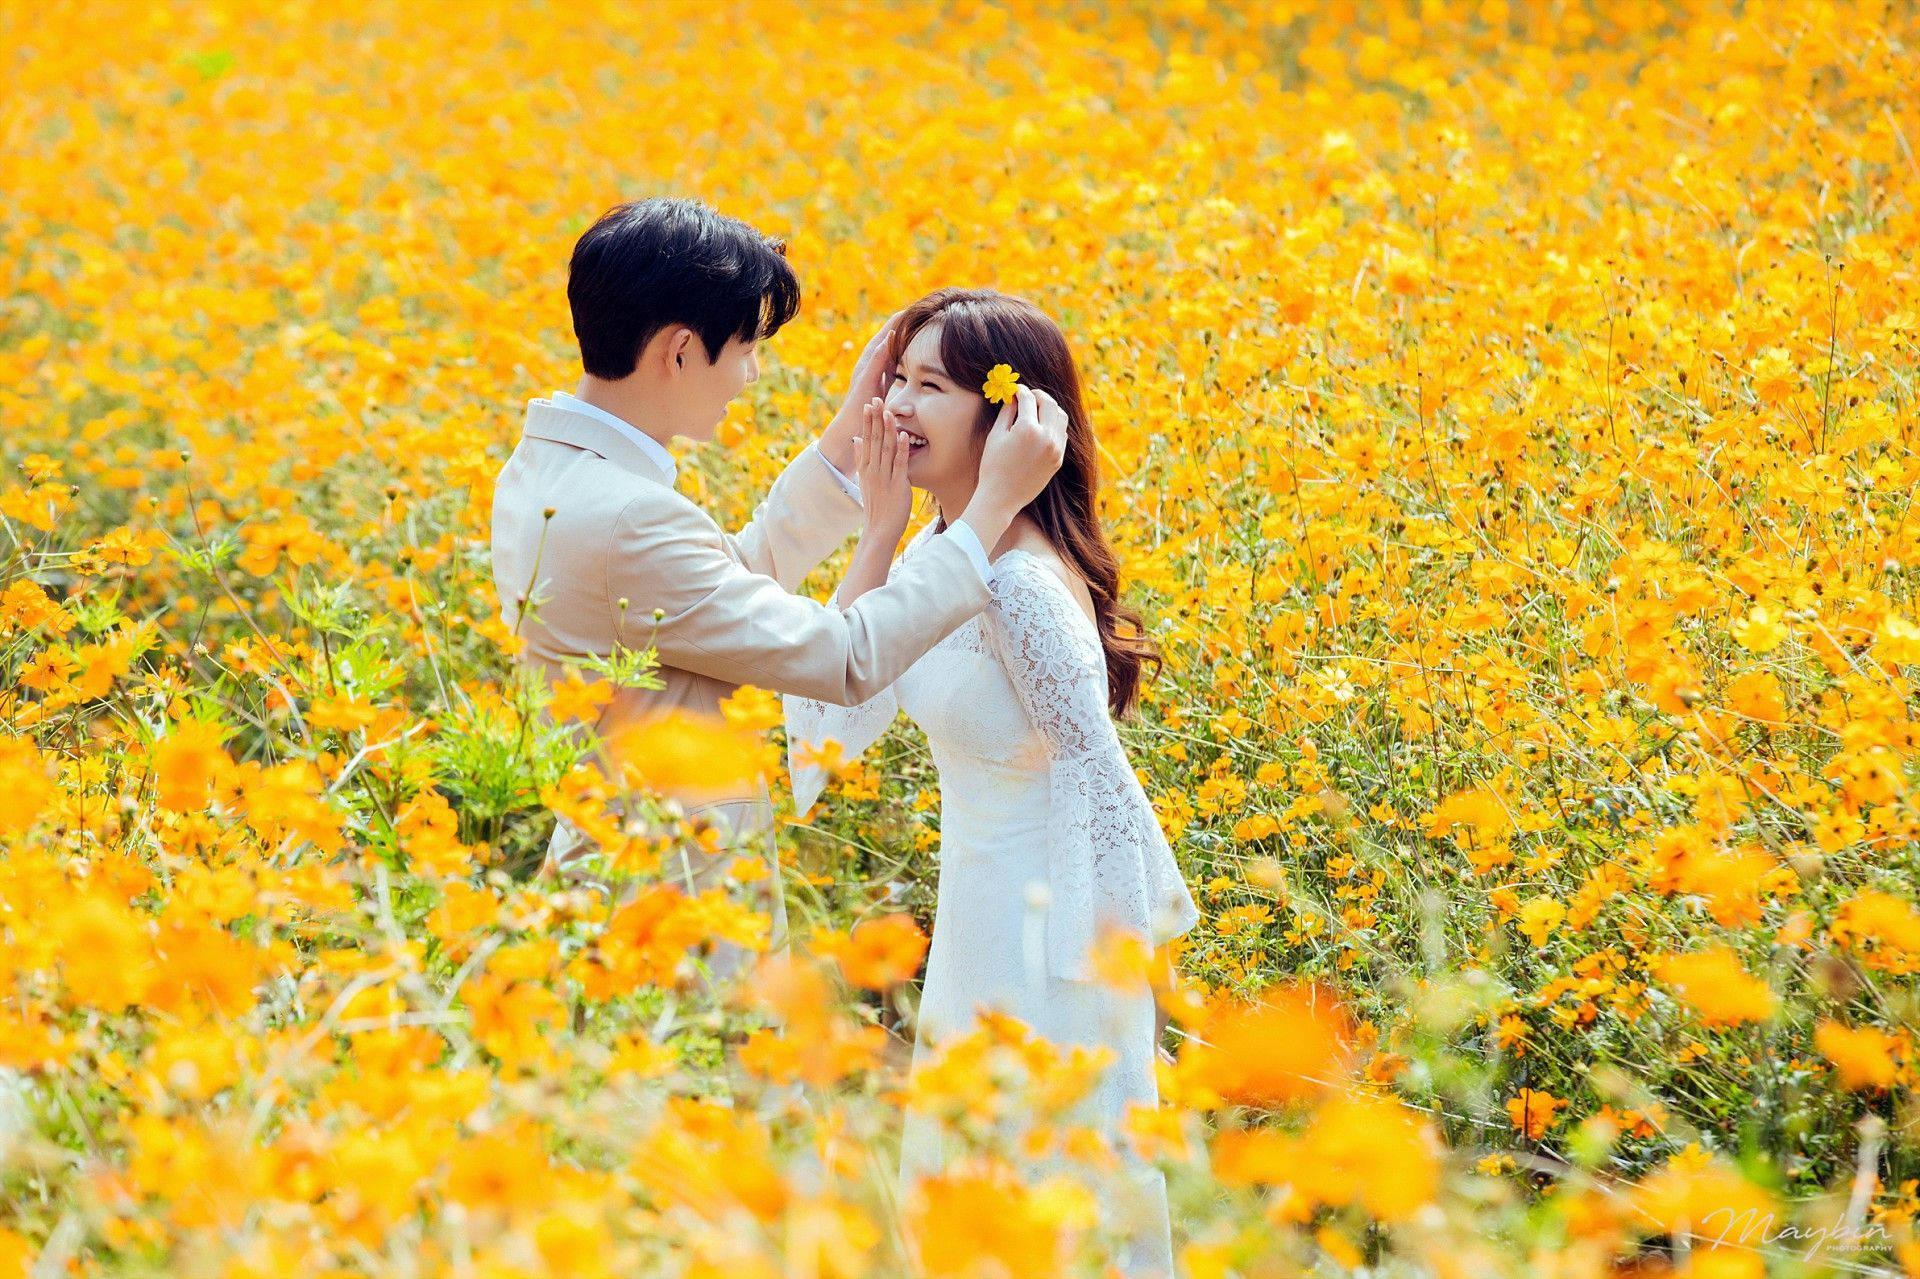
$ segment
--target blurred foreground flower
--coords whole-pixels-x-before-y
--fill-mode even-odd
[[[1633,1189],[1632,1201],[1638,1226],[1688,1238],[1695,1247],[1710,1250],[1726,1247],[1738,1258],[1753,1261],[1752,1275],[1764,1274],[1758,1253],[1753,1251],[1777,1231],[1773,1199],[1767,1191],[1744,1178],[1731,1164],[1690,1145]]]
[[[1896,1082],[1897,1066],[1892,1055],[1897,1040],[1872,1026],[1852,1028],[1830,1020],[1822,1020],[1815,1031],[1815,1047],[1834,1064],[1839,1085],[1846,1089],[1885,1088]]]
[[[754,1031],[740,1048],[739,1060],[747,1070],[775,1082],[801,1081],[822,1088],[852,1074],[877,1068],[887,1035],[883,1027],[861,1023],[845,1013],[820,962],[811,956],[779,952],[764,957],[735,995],[739,1004],[767,1016],[779,1026]]]
[[[628,784],[686,803],[741,796],[772,772],[766,744],[757,734],[720,719],[676,711],[616,730],[607,737],[606,752]]]
[[[1214,1162],[1221,1181],[1232,1186],[1261,1184],[1288,1188],[1280,1213],[1288,1220],[1306,1221],[1319,1206],[1356,1205],[1381,1221],[1404,1221],[1439,1195],[1444,1147],[1433,1127],[1396,1101],[1349,1093],[1319,1106],[1305,1131],[1297,1135],[1266,1128],[1224,1132],[1215,1145]]]
[[[919,1257],[921,1272],[928,1276],[1044,1275],[1065,1271],[1076,1234],[1095,1224],[1095,1206],[1087,1189],[1062,1179],[1027,1185],[999,1160],[982,1160],[952,1168],[920,1182],[906,1207],[907,1234]]]
[[[1764,1021],[1772,1016],[1777,1003],[1767,984],[1746,972],[1733,952],[1721,946],[1695,953],[1655,956],[1648,965],[1659,980],[1673,988],[1681,999],[1698,1013],[1702,1024],[1709,1026],[1733,1025],[1748,1021]]]
[[[1269,986],[1253,1002],[1217,1004],[1182,1050],[1177,1073],[1202,1095],[1193,1098],[1194,1104],[1207,1105],[1207,1093],[1219,1103],[1271,1108],[1312,1099],[1341,1087],[1353,1060],[1356,1029],[1345,1009],[1329,990],[1315,983]]]
[[[928,948],[928,939],[912,916],[904,914],[890,914],[864,921],[845,934],[822,930],[811,940],[814,953],[837,962],[847,982],[881,992],[915,975]]]

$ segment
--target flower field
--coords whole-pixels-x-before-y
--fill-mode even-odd
[[[722,752],[779,766],[776,698],[749,689],[712,734],[648,743],[643,827],[618,835],[573,729],[606,694],[590,679],[547,693],[515,668],[487,563],[492,478],[518,436],[525,399],[577,381],[564,281],[574,237],[618,199],[690,194],[785,238],[806,298],[713,444],[684,454],[679,488],[732,525],[840,402],[855,351],[886,314],[937,285],[990,285],[1030,297],[1063,322],[1086,377],[1124,578],[1168,659],[1123,735],[1204,914],[1176,947],[1160,1111],[1133,1115],[1129,1136],[1166,1170],[1181,1268],[1192,1277],[1920,1274],[1920,718],[1920,525],[1910,510],[1920,475],[1920,11],[1883,0],[1311,0],[997,3],[145,4],[51,0],[0,15],[0,1100],[0,1275],[1005,1277],[1103,1274],[1111,1237],[1085,1185],[1114,1155],[1064,1117],[1101,1066],[994,1021],[911,1082],[902,1068],[938,860],[937,788],[922,740],[903,723],[777,836],[794,937],[739,984],[708,980],[710,945],[767,946],[746,894],[676,888],[677,787]],[[635,890],[623,905],[534,876],[557,809],[606,834]],[[907,1097],[944,1112],[976,1153],[910,1203],[893,1201],[892,1152]],[[1112,947],[1116,979],[1150,957]],[[824,599],[845,555],[808,582]]]

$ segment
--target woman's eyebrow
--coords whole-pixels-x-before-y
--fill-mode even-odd
[[[922,366],[912,366],[903,361],[903,367],[917,367],[922,374],[938,377],[950,381],[954,380],[938,363],[932,363]]]

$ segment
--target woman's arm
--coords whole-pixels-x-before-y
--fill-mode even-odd
[[[1116,924],[1153,946],[1190,928],[1198,916],[1148,798],[1125,756],[1109,713],[1105,658],[1095,626],[1083,612],[1065,583],[1036,558],[1009,553],[996,563],[986,632],[1033,728],[1045,742],[1049,758],[1048,869],[1050,897],[1046,930],[1048,965],[1055,976],[1068,980],[1093,980],[1092,952],[1100,925]]]
[[[865,520],[849,569],[835,596],[834,603],[843,610],[867,592],[885,584],[891,564],[910,516],[912,491],[907,478],[908,447],[906,434],[899,430],[890,412],[876,396],[864,406],[862,432],[854,441]]]

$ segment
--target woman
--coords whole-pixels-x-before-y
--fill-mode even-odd
[[[891,338],[889,391],[868,404],[859,450],[865,529],[835,601],[843,607],[883,582],[910,513],[912,487],[930,493],[941,514],[903,553],[909,556],[967,507],[996,410],[982,391],[997,365],[1009,365],[1020,387],[997,413],[1033,412],[1036,391],[1052,395],[1069,419],[1066,455],[1057,475],[990,550],[992,600],[987,611],[954,631],[873,701],[848,709],[790,695],[786,704],[796,807],[810,808],[825,779],[808,760],[822,742],[836,740],[849,759],[865,750],[903,709],[926,734],[940,778],[942,847],[935,920],[916,1032],[915,1068],[946,1038],[972,1029],[979,1004],[1019,1018],[1056,1044],[1107,1045],[1115,1058],[1092,1102],[1091,1118],[1124,1153],[1122,1122],[1128,1103],[1157,1104],[1155,1007],[1148,984],[1120,990],[1096,980],[1089,956],[1105,924],[1119,925],[1155,945],[1190,928],[1198,914],[1113,726],[1135,701],[1144,663],[1159,659],[1119,595],[1118,567],[1097,515],[1096,446],[1068,343],[1055,323],[1025,300],[987,290],[942,289],[902,311]],[[1157,1169],[1128,1157],[1136,1197],[1103,1186],[1103,1199],[1134,1204],[1126,1265],[1137,1274],[1172,1274],[1164,1179]],[[933,1118],[910,1109],[902,1136],[902,1188],[945,1164],[942,1134]]]

